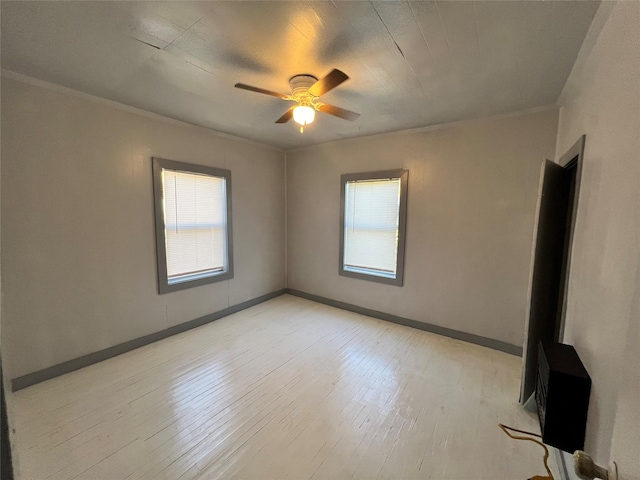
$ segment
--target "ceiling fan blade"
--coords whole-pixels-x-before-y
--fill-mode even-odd
[[[341,71],[337,69],[333,69],[328,75],[323,78],[319,80],[310,87],[308,91],[311,95],[318,97],[325,94],[339,85],[345,81],[350,78],[346,74]]]
[[[279,93],[256,87],[255,87],[240,83],[235,84],[236,89],[237,88],[264,94],[276,97],[283,99],[289,99],[289,95]]]
[[[338,107],[332,105],[326,104],[322,104],[318,109],[322,112],[341,118],[346,120],[353,121],[359,118],[360,114]]]
[[[295,107],[292,107],[284,113],[275,123],[285,123],[289,121],[293,116],[293,111]]]

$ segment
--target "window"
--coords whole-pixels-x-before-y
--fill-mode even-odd
[[[341,175],[341,184],[340,275],[401,286],[403,282],[404,253],[408,170],[399,170]]]
[[[155,158],[153,164],[159,294],[233,278],[231,231],[231,171]]]

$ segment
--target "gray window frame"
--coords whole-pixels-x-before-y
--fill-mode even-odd
[[[154,157],[152,158],[155,222],[155,229],[157,262],[158,290],[159,294],[163,294],[231,279],[234,275],[233,264],[232,208],[231,170],[217,168],[181,162]],[[165,228],[163,205],[163,194],[162,173],[163,169],[225,178],[226,204],[226,219],[227,267],[226,271],[212,274],[208,276],[176,283],[170,284],[168,280],[166,257]]]
[[[341,176],[340,193],[340,224],[339,247],[339,275],[364,280],[398,286],[403,286],[404,278],[404,267],[406,232],[407,201],[408,173],[408,169],[396,169],[392,170],[345,174]],[[401,183],[398,232],[398,247],[396,261],[396,278],[391,278],[377,275],[374,273],[362,273],[344,269],[344,240],[345,218],[345,187],[348,182],[367,180],[380,180],[391,179],[400,177]]]

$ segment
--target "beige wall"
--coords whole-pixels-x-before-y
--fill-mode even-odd
[[[221,137],[208,130],[135,113],[99,102],[5,78],[2,82],[2,350],[5,370],[10,379],[38,370],[206,315],[284,287],[284,153],[246,142]],[[151,156],[230,169],[232,173],[234,254],[235,279],[163,295],[157,294]]]
[[[522,346],[535,206],[541,161],[554,155],[558,112],[554,110],[506,118],[478,120],[420,132],[403,132],[321,145],[287,153],[288,239],[287,244],[288,286],[294,289],[403,317]],[[391,169],[409,168],[408,207],[404,286],[398,287],[338,276],[340,174]]]
[[[560,157],[582,134],[587,134],[569,282],[565,341],[575,346],[593,380],[587,433],[586,448],[604,464],[609,460],[612,438],[615,447],[610,456],[619,462],[625,478],[640,479],[640,392],[638,388],[640,339],[638,335],[638,305],[640,238],[640,142],[640,2],[622,2],[618,4],[603,4],[591,30],[605,21],[597,39],[594,31],[586,42],[562,95],[556,158]]]

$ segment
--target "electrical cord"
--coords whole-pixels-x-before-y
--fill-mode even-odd
[[[549,452],[546,446],[540,441],[533,438],[515,435],[511,434],[509,431],[517,432],[539,438],[542,436],[535,433],[517,429],[498,423],[498,425],[506,435],[513,439],[518,440],[525,440],[533,442],[539,445],[544,449],[545,453],[543,458],[543,462],[548,475],[547,477],[539,476],[535,476],[528,480],[554,480],[553,475],[548,465]]]

